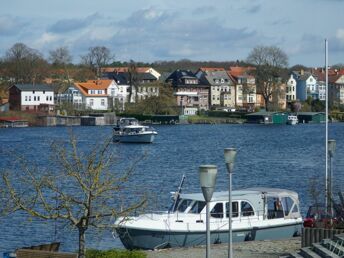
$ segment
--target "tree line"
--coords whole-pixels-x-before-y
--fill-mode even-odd
[[[115,54],[110,49],[104,46],[98,46],[90,47],[84,55],[80,56],[79,63],[73,63],[74,58],[68,48],[64,46],[51,50],[46,58],[39,51],[28,46],[22,43],[17,43],[7,50],[4,56],[0,58],[0,98],[6,96],[6,88],[14,83],[42,83],[47,78],[51,78],[56,92],[63,92],[73,81],[85,81],[91,79],[96,79],[101,77],[101,68],[106,67],[128,67],[132,75],[130,85],[138,86],[135,80],[135,68],[145,66],[153,67],[162,74],[172,72],[177,69],[181,69],[190,70],[194,72],[201,67],[217,67],[227,69],[232,66],[253,66],[257,69],[250,71],[256,78],[257,93],[261,94],[266,104],[266,109],[271,110],[276,108],[271,101],[274,96],[281,94],[279,85],[283,82],[286,82],[291,71],[296,70],[307,70],[309,68],[299,64],[292,67],[288,67],[288,56],[283,50],[275,46],[258,46],[252,49],[245,60],[227,61],[195,61],[184,59],[177,61],[156,61],[152,63],[136,62],[132,60],[123,62],[115,60]],[[341,63],[335,66],[339,68],[343,66]]]

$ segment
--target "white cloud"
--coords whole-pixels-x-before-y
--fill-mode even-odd
[[[336,33],[336,38],[343,42],[344,42],[344,29],[338,29]]]
[[[61,39],[61,37],[56,34],[47,32],[46,32],[42,34],[38,39],[34,41],[33,46],[35,48],[39,48],[37,49],[43,48],[47,45],[51,45]]]

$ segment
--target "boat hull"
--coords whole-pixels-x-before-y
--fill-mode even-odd
[[[191,232],[155,231],[139,229],[135,229],[120,227],[116,229],[116,231],[126,249],[157,249],[162,248],[185,247],[204,245],[206,244],[206,232]],[[237,242],[257,240],[269,240],[288,239],[300,234],[302,225],[302,221],[294,224],[282,225],[271,227],[266,227],[237,230],[233,230],[232,234],[233,242]],[[211,231],[211,244],[228,243],[228,231]]]
[[[141,134],[123,135],[115,135],[113,136],[113,140],[114,142],[129,143],[151,143],[154,141],[156,133],[148,133],[146,134]]]

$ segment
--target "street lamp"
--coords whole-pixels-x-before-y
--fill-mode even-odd
[[[226,148],[225,150],[224,148],[224,153],[225,161],[227,169],[229,176],[229,189],[228,194],[229,200],[228,205],[229,213],[228,211],[229,223],[228,244],[228,257],[231,258],[233,257],[232,248],[232,198],[231,194],[232,190],[232,176],[235,158],[236,156],[236,149],[234,148]]]
[[[328,183],[328,188],[327,186],[328,191],[327,196],[328,212],[331,216],[331,220],[332,222],[333,212],[333,204],[331,198],[332,200],[332,159],[334,155],[336,146],[336,141],[332,139],[330,140],[328,140],[328,153],[330,162],[329,163],[329,175],[327,185]]]
[[[210,256],[210,227],[209,208],[209,203],[212,197],[214,190],[216,181],[217,171],[217,166],[213,165],[201,165],[199,168],[200,183],[203,195],[206,202],[206,257],[209,258]]]

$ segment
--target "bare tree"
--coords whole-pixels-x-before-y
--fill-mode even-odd
[[[114,60],[114,55],[112,55],[110,50],[107,47],[103,46],[98,46],[94,47],[90,47],[89,49],[89,53],[81,57],[83,63],[91,68],[95,73],[98,78],[100,77],[101,73],[101,68],[108,64],[112,61]]]
[[[67,80],[67,87],[71,84],[70,73],[68,67],[68,66],[72,61],[72,57],[67,47],[60,47],[53,50],[52,49],[49,53],[49,59],[52,63],[54,66],[58,67],[62,67],[62,68],[64,72],[64,76]],[[66,90],[65,84],[64,82],[64,78],[60,78],[60,82],[62,83],[62,87],[60,89],[62,92]]]
[[[113,165],[114,157],[110,147],[110,140],[101,145],[94,146],[89,153],[83,153],[78,150],[76,138],[71,134],[69,143],[63,144],[56,142],[52,144],[53,159],[49,167],[56,167],[56,170],[40,170],[28,163],[23,159],[18,160],[21,169],[17,171],[1,171],[1,194],[5,194],[8,203],[2,203],[1,209],[13,212],[19,210],[23,211],[34,217],[49,220],[62,220],[69,221],[73,227],[77,228],[79,233],[79,257],[84,258],[86,249],[85,233],[89,227],[104,228],[104,220],[110,216],[125,216],[134,210],[142,207],[145,203],[145,198],[141,196],[137,202],[126,202],[126,209],[119,209],[119,203],[123,192],[136,164],[141,158],[134,161],[126,171],[115,171]]]
[[[257,68],[254,72],[256,79],[257,93],[261,93],[264,99],[267,112],[270,106],[273,94],[277,93],[280,89],[282,72],[284,68],[288,65],[288,58],[286,54],[279,48],[274,46],[258,46],[253,49],[246,60]]]
[[[39,52],[26,46],[25,44],[21,43],[16,43],[7,51],[5,56],[4,61],[7,67],[7,75],[14,80],[15,83],[21,82],[22,83],[34,83],[42,80],[45,76],[47,72],[47,63]]]
[[[132,60],[131,59],[128,67],[129,93],[129,103],[132,102],[138,103],[137,102],[137,92],[139,84],[139,80],[138,75],[136,63]],[[132,101],[132,96],[134,93],[134,101]]]

